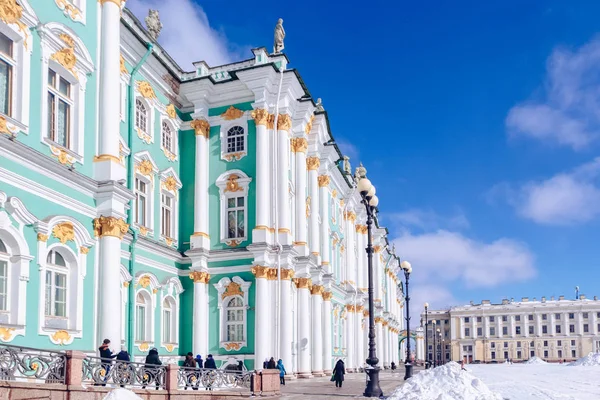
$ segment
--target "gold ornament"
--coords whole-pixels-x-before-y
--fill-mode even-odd
[[[151,281],[151,280],[149,276],[148,275],[144,275],[138,279],[138,285],[142,286],[144,288],[148,288],[149,285],[150,287]]]
[[[251,116],[254,120],[255,121],[255,125],[265,125],[265,127],[268,123],[269,117],[270,115],[267,110],[263,109],[256,109],[251,112]]]
[[[239,284],[235,282],[230,282],[229,284],[222,295],[222,299],[224,299],[227,297],[239,295],[239,296],[243,296],[243,293]]]
[[[346,211],[344,215],[344,218],[349,221],[354,222],[356,221],[356,213],[350,211]]]
[[[281,269],[281,280],[291,280],[294,276],[295,275],[295,271],[291,269]]]
[[[235,174],[231,174],[228,178],[224,192],[236,192],[243,191],[243,188],[239,186],[238,182],[239,176]]]
[[[329,291],[326,291],[322,294],[324,302],[325,301],[330,301],[332,299],[333,293]]]
[[[13,332],[16,330],[13,328],[0,327],[0,338],[3,342],[7,342],[12,340],[13,338]]]
[[[347,305],[346,304],[346,308],[348,312],[353,313],[355,312],[355,306],[351,304]]]
[[[307,135],[311,132],[314,119],[315,119],[315,115],[313,114],[310,118],[308,123],[306,124],[305,128],[305,132]]]
[[[140,234],[144,236],[146,236],[148,233],[148,228],[144,226],[140,226],[139,229]]]
[[[331,191],[331,196],[334,198],[336,198],[338,193],[337,190],[338,189],[333,189],[332,193]]]
[[[148,81],[137,81],[137,88],[139,92],[142,96],[143,97],[147,99],[152,99],[156,98],[156,95],[151,85]]]
[[[166,108],[166,112],[170,118],[175,119],[177,115],[176,110],[174,104],[169,104]]]
[[[195,283],[203,283],[207,284],[210,280],[210,275],[208,272],[200,271],[191,271],[188,276]]]
[[[229,162],[236,161],[238,161],[247,153],[243,152],[236,152],[234,153],[229,153],[223,156],[224,159]]]
[[[80,253],[83,254],[88,254],[90,250],[90,248],[88,247],[81,246],[80,249]]]
[[[73,39],[69,36],[65,34],[61,34],[61,38],[68,46],[58,51],[51,56],[51,59],[59,63],[65,68],[78,80],[78,76],[75,69],[75,66],[77,62],[77,58],[74,51],[73,43]]]
[[[383,246],[377,245],[375,246],[373,246],[373,250],[375,253],[379,253],[381,251],[382,247]]]
[[[166,347],[164,348],[166,348],[168,352],[172,352],[174,348],[174,345],[172,344],[168,344],[164,346]]]
[[[125,60],[123,56],[124,55],[120,55],[120,72],[123,74],[128,74],[128,71],[126,67]]]
[[[172,246],[172,245],[174,241],[172,238],[166,237],[165,240],[165,244],[166,242],[167,246]]]
[[[56,332],[51,336],[54,341],[61,345],[65,345],[67,343],[64,343],[70,341],[71,337],[71,336],[67,331],[63,330],[60,330]]]
[[[2,116],[0,116],[0,133],[7,134],[11,134],[10,130],[8,128],[6,118]]]
[[[25,37],[28,37],[28,31],[27,27],[24,23],[20,21],[22,17],[23,10],[22,6],[18,4],[16,0],[2,0],[0,3],[0,19],[7,24],[14,24],[18,26],[20,31],[24,34]]]
[[[298,289],[310,289],[312,286],[312,282],[311,278],[294,278],[293,280],[296,285]]]
[[[75,44],[74,39],[70,36],[68,34],[62,33],[58,35],[60,36],[59,37],[68,47],[73,48],[74,48]]]
[[[232,120],[240,118],[244,113],[245,112],[236,108],[232,105],[225,112],[221,114],[221,117],[226,120]]]
[[[123,287],[128,288],[130,286],[130,282],[123,282]]]
[[[286,114],[279,114],[277,122],[277,128],[278,130],[289,131],[291,127],[292,123],[292,121],[290,115]]]
[[[141,343],[139,347],[140,351],[141,351],[145,352],[149,350],[149,344],[148,342],[144,342],[142,343]]]
[[[267,119],[267,127],[269,130],[273,130],[274,128],[275,119],[275,115],[270,113]]]
[[[278,272],[276,268],[269,268],[269,270],[267,272],[267,279],[270,280],[277,280],[277,272]]]
[[[317,295],[322,296],[324,292],[324,286],[320,285],[313,285],[310,290],[311,295]]]
[[[145,176],[149,177],[153,171],[153,166],[150,160],[145,159],[136,165],[136,171]]]
[[[330,183],[330,177],[327,175],[320,175],[318,178],[318,183],[319,187],[327,187]]]
[[[267,278],[268,272],[270,268],[265,266],[255,266],[251,267],[251,272],[255,277],[257,279],[263,278]]]
[[[74,228],[72,222],[66,222],[55,225],[52,230],[53,236],[60,240],[61,243],[64,244],[68,241],[74,241]]]
[[[300,152],[306,153],[308,147],[308,143],[307,139],[303,138],[292,138],[290,142],[291,150],[293,153]]]
[[[75,160],[71,155],[69,155],[65,149],[53,146],[51,146],[50,149],[53,156],[57,157],[57,158],[59,162],[60,163],[64,165],[72,165]]]
[[[208,139],[209,138],[210,130],[210,124],[205,120],[196,119],[196,120],[191,121],[190,126],[195,131],[195,135],[198,136],[202,136]]]
[[[94,219],[94,232],[96,237],[100,237],[107,236],[117,237],[122,240],[125,233],[127,233],[129,226],[123,219],[119,219],[115,217],[109,217],[101,216],[101,217]]]
[[[306,199],[306,208],[305,212],[306,218],[309,218],[311,214],[311,207],[310,209],[311,203],[311,196],[308,196]]]
[[[307,169],[310,170],[317,170],[320,166],[320,159],[317,157],[308,157],[306,161]]]
[[[39,241],[46,242],[48,239],[48,235],[42,234],[43,233],[38,233],[37,236],[37,240]]]
[[[241,346],[241,343],[225,343],[224,346],[224,348],[228,351],[237,350],[235,351],[240,350]]]
[[[241,240],[237,240],[231,239],[233,240],[228,240],[225,242],[227,246],[231,247],[235,247],[239,246],[242,242]]]
[[[168,190],[173,192],[177,190],[177,183],[176,179],[172,176],[170,176],[166,178],[166,179],[163,183],[164,188]]]
[[[153,295],[154,294],[158,293],[158,289],[156,288],[155,287],[152,291]]]

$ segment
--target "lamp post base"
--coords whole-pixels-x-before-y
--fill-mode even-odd
[[[363,395],[365,397],[376,397],[378,398],[383,396],[383,393],[380,387],[379,382],[379,374],[380,368],[377,366],[371,367],[366,369],[365,371],[367,375],[367,385],[365,391]]]
[[[406,363],[405,366],[405,375],[404,380],[406,380],[412,377],[413,367],[414,366],[410,363]]]

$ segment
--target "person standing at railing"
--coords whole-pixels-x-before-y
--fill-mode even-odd
[[[207,378],[203,384],[205,385],[205,389],[207,390],[211,390],[212,392],[212,387],[216,379],[216,375],[213,375],[212,371],[207,373]],[[204,368],[207,369],[216,369],[216,363],[212,355],[213,354],[208,354],[207,358],[204,364]]]
[[[188,368],[185,372],[186,377],[185,388],[183,389],[187,390],[187,386],[191,386],[194,390],[198,390],[198,373],[196,370],[197,364],[192,352],[188,352],[184,361],[183,367]]]
[[[151,348],[146,358],[145,363],[145,372],[144,376],[142,389],[145,389],[146,385],[153,380],[156,382],[156,390],[158,390],[160,386],[159,373],[157,367],[163,364],[159,358],[158,351],[156,348]]]
[[[100,357],[102,360],[102,366],[104,373],[104,377],[102,386],[106,386],[106,382],[108,381],[110,369],[111,369],[112,359],[116,357],[113,353],[109,347],[110,343],[111,343],[109,339],[104,339],[102,344],[99,348]]]
[[[125,384],[129,384],[132,382],[133,374],[133,370],[130,364],[131,359],[129,354],[125,346],[122,346],[120,352],[116,356],[117,364],[115,366],[118,372],[118,378],[121,387],[125,387]]]
[[[204,362],[200,354],[198,354],[195,359],[197,367],[198,368],[202,369],[203,367]]]

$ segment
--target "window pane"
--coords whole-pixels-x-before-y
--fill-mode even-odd
[[[48,105],[47,103],[48,111],[48,135],[50,139],[55,140],[55,112],[56,114],[55,107],[55,98],[53,94],[49,92],[48,95]]]
[[[229,211],[228,214],[228,238],[236,238],[236,212],[234,211]]]
[[[57,121],[57,133],[56,142],[64,147],[69,147],[69,126],[70,106],[64,101],[60,100],[59,103]]]
[[[0,240],[0,253],[4,253],[7,254],[8,252],[6,246],[2,240]]]
[[[238,220],[237,224],[238,230],[238,235],[237,237],[241,238],[245,236],[244,216],[244,212],[245,211],[241,210],[237,212]]]
[[[9,116],[11,115],[10,111],[12,84],[12,67],[7,63],[0,58],[0,112],[1,112]]]
[[[163,342],[168,343],[172,342],[171,341],[171,328],[170,330],[171,322],[171,312],[168,310],[164,310],[163,313]]]
[[[70,96],[70,83],[64,79],[62,78],[60,78],[59,88],[59,92],[64,95],[68,97]]]
[[[138,341],[143,341],[145,338],[145,307],[143,306],[138,305],[136,308],[136,335],[135,340]]]
[[[228,208],[235,208],[236,202],[235,203],[235,198],[229,198],[228,201]]]
[[[45,315],[51,315],[52,313],[51,295],[52,291],[52,272],[48,271],[46,271],[46,280],[45,301]]]
[[[48,73],[48,85],[54,87],[55,87],[56,74],[53,70],[49,70]]]
[[[242,197],[238,197],[237,200],[237,206],[239,207],[243,207],[244,205],[244,198]]]
[[[5,35],[1,33],[0,34],[0,52],[9,57],[12,58],[13,54],[13,41]]]

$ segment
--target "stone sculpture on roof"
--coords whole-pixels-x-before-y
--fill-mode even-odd
[[[150,9],[148,15],[145,19],[146,26],[149,34],[155,42],[159,36],[163,26],[160,20],[159,11]]]
[[[284,45],[285,31],[283,27],[283,19],[280,18],[275,28],[274,35],[274,44],[273,53],[276,54],[281,53],[284,48]]]

